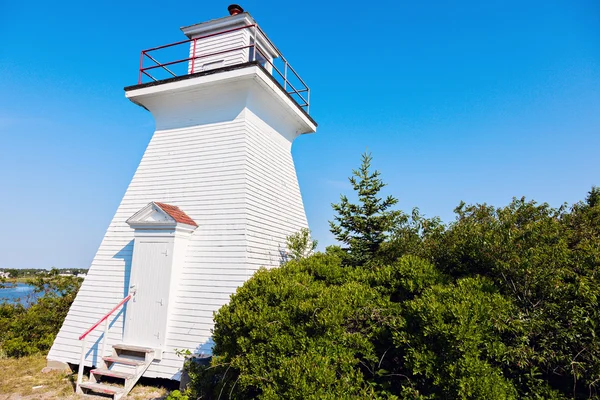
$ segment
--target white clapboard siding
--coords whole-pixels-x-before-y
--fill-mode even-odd
[[[286,237],[307,226],[305,215],[291,152],[291,141],[280,134],[246,108],[232,121],[157,131],[152,138],[100,246],[82,286],[48,356],[52,360],[78,364],[80,347],[77,337],[127,295],[133,248],[133,230],[125,221],[150,202],[155,201],[176,205],[199,224],[188,241],[176,293],[171,295],[166,338],[162,360],[151,365],[143,376],[178,379],[184,361],[175,351],[188,349],[196,353],[210,353],[212,348],[211,333],[214,312],[229,301],[230,295],[260,267],[277,267],[284,261]],[[85,365],[99,365],[99,340],[102,328],[91,334]],[[107,349],[122,340],[124,312],[117,315],[108,336]]]
[[[212,69],[245,63],[249,61],[251,49],[248,47],[250,43],[250,35],[248,29],[242,29],[231,32],[229,32],[206,38],[196,40],[195,49],[196,59],[189,62],[188,73],[192,73],[192,64],[194,62],[193,71],[196,72],[206,71]],[[194,40],[190,41],[189,57],[194,58]],[[204,32],[200,37],[207,35]]]
[[[156,132],[149,145],[99,248],[97,255],[47,358],[73,363],[79,363],[80,342],[76,338],[127,295],[126,278],[130,269],[133,244],[133,230],[124,222],[152,200],[177,205],[200,225],[190,243],[190,268],[184,267],[183,280],[194,277],[201,282],[205,268],[208,275],[232,273],[235,278],[225,285],[214,285],[203,293],[217,304],[206,303],[213,310],[228,300],[232,288],[241,283],[246,275],[244,233],[245,219],[243,209],[245,202],[244,165],[246,123],[242,120]],[[172,347],[164,353],[163,360],[147,370],[146,376],[176,378],[183,360],[175,354],[174,349],[188,347],[190,340],[200,346],[210,338],[210,325],[203,321],[200,328],[193,328],[185,344],[166,339]],[[122,339],[124,313],[120,313],[110,331],[107,344],[108,348]],[[103,330],[98,328],[90,337],[89,343],[94,349],[86,359],[86,365],[98,365],[100,356],[95,342]],[[227,249],[222,246],[227,243],[234,243],[233,247]],[[174,297],[176,313],[179,300]],[[190,157],[192,147],[196,157]],[[202,303],[202,296],[194,299]],[[223,181],[223,186],[214,184]]]
[[[252,255],[249,259],[250,269],[255,270],[262,266],[273,267],[282,263],[281,252],[285,250],[286,237],[308,226],[291,153],[291,142],[279,134],[255,115],[248,112],[248,140],[249,150],[247,167],[249,172],[247,183],[249,199],[248,208],[248,250]]]

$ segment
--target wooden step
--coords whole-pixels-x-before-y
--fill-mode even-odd
[[[134,374],[119,372],[106,369],[94,369],[90,371],[91,374],[98,375],[107,376],[117,378],[126,379],[130,379],[134,378]]]
[[[153,348],[145,347],[129,345],[125,344],[117,344],[112,346],[114,347],[112,348],[119,350],[129,351],[133,352],[148,353],[153,352],[156,350]]]
[[[136,359],[122,357],[110,356],[106,356],[102,358],[105,362],[116,363],[133,366],[140,366],[145,364],[145,361]]]
[[[109,394],[109,395],[120,394],[124,392],[123,388],[113,386],[104,384],[86,382],[79,384],[80,388],[87,389],[100,393]]]

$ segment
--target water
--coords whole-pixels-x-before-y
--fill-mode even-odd
[[[13,284],[7,283],[5,288],[0,288],[0,303],[6,301],[9,303],[15,303],[19,301],[23,304],[26,304],[27,300],[32,296],[34,287],[25,283],[19,283]]]

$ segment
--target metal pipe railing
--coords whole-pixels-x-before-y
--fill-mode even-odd
[[[146,56],[147,57],[153,61],[159,66],[161,67],[168,72],[174,77],[178,76],[173,72],[169,69],[165,67],[168,65],[172,65],[180,62],[182,61],[176,61],[164,64],[161,63],[154,58],[148,54],[145,54]]]
[[[294,74],[299,81],[303,84],[305,88],[309,88],[308,87],[307,85],[292,67],[282,54],[272,42],[266,35],[258,25],[256,25],[258,30],[259,30],[266,42],[275,49],[279,56],[285,64],[289,66],[290,69]]]
[[[292,89],[292,91],[286,93],[290,94],[294,93],[301,98],[304,102],[304,104],[298,104],[301,106],[308,106],[307,102],[300,93],[285,77],[281,72],[268,58],[262,51],[260,48],[256,48],[263,56],[269,63],[272,67],[285,81]],[[285,65],[287,66],[289,65],[286,61]],[[290,70],[292,70],[291,66],[289,66]],[[308,90],[307,86],[305,90],[305,91]]]
[[[173,77],[195,73],[199,72],[197,66],[197,60],[214,56],[247,49],[251,49],[246,56],[248,61],[258,61],[257,55],[260,54],[263,60],[269,64],[269,71],[282,86],[284,90],[297,104],[308,112],[310,99],[310,89],[304,81],[257,24],[252,24],[220,31],[190,39],[151,48],[141,51],[138,83],[142,84],[145,76],[156,82],[166,78],[155,78],[156,73],[149,71],[163,70]],[[198,55],[198,40],[201,40],[241,30],[250,30],[250,44],[213,52]],[[156,58],[148,53],[158,51],[189,43],[188,52],[192,56],[163,63],[159,62]],[[166,67],[175,66],[182,63],[189,63],[185,73],[177,74],[177,67],[172,70]],[[275,53],[273,57],[268,57],[261,48],[260,42],[271,47]],[[146,58],[152,62],[151,66],[144,67],[144,62]],[[274,63],[278,58],[283,65],[279,67]]]
[[[78,394],[80,391],[80,385],[82,382],[84,368],[85,354],[86,349],[87,345],[87,338],[88,334],[94,330],[103,322],[105,322],[104,328],[104,332],[102,340],[102,346],[100,356],[101,359],[104,356],[106,348],[106,344],[107,336],[109,328],[109,318],[116,310],[122,306],[131,299],[132,295],[131,294],[126,297],[123,300],[107,313],[98,321],[81,335],[78,340],[82,340],[82,346],[79,365],[78,369],[77,384],[77,388]]]
[[[241,27],[234,28],[198,37],[192,39],[184,40],[169,44],[155,47],[148,49],[142,51],[142,60],[144,56],[145,56],[153,60],[156,64],[158,65],[152,68],[160,67],[164,65],[170,65],[186,61],[189,61],[192,57],[165,64],[161,64],[148,55],[149,52],[168,48],[176,46],[187,43],[194,42],[194,44],[199,40],[200,40],[220,35],[256,26],[256,24],[252,24]],[[140,70],[146,70],[151,68],[143,68],[143,65],[140,65]],[[138,83],[142,83],[141,78],[142,80],[141,73]],[[195,54],[195,47],[194,49],[194,56]]]
[[[191,74],[195,73],[194,72],[195,63],[196,59],[196,55],[197,39],[194,39],[193,44],[194,42],[193,49],[192,59]]]

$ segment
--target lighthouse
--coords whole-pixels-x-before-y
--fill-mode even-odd
[[[181,28],[186,38],[176,43],[155,47],[141,52],[138,84],[124,88],[127,99],[150,112],[155,121],[156,129],[101,243],[79,292],[48,355],[49,363],[67,363],[92,367],[89,380],[78,377],[78,392],[99,392],[119,398],[126,394],[141,376],[179,380],[184,360],[179,351],[188,350],[195,354],[211,355],[213,315],[257,269],[279,267],[286,259],[286,237],[308,227],[291,151],[292,143],[298,136],[315,132],[317,125],[310,115],[310,89],[252,17],[238,5],[231,5],[228,16]],[[102,383],[105,376],[125,380],[120,388]]]

